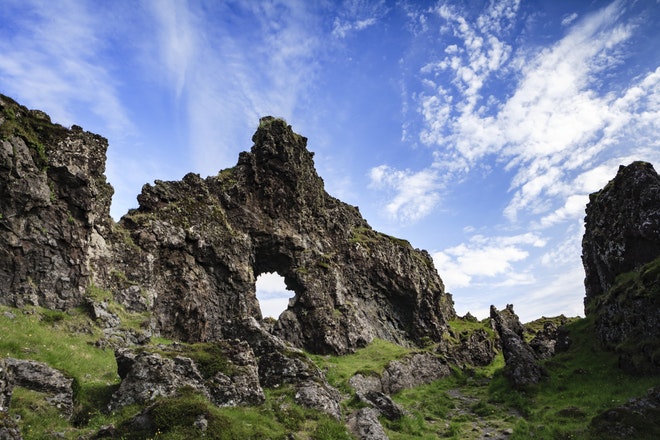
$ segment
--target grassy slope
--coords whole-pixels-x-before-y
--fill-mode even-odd
[[[76,411],[72,422],[62,419],[54,409],[43,403],[43,395],[20,388],[15,388],[11,414],[19,419],[25,439],[51,438],[56,431],[71,439],[94,432],[104,425],[113,424],[127,438],[153,438],[181,439],[200,436],[191,423],[198,414],[204,414],[209,424],[206,438],[284,438],[290,433],[301,439],[333,439],[350,438],[343,425],[317,412],[295,405],[291,388],[266,390],[267,402],[260,407],[240,408],[216,408],[200,396],[183,391],[178,398],[156,402],[157,425],[152,431],[130,434],[131,430],[125,423],[141,409],[132,406],[110,414],[102,411],[119,382],[112,350],[101,350],[93,344],[102,335],[82,310],[65,313],[37,309],[21,310],[0,306],[0,355],[43,361],[75,378],[77,383]],[[625,375],[618,370],[615,356],[598,348],[594,342],[589,319],[580,319],[568,324],[573,343],[570,350],[545,362],[550,376],[536,388],[521,392],[511,389],[500,371],[504,363],[500,354],[491,366],[467,371],[457,371],[450,377],[392,396],[409,414],[397,422],[381,420],[391,439],[480,438],[489,433],[494,436],[509,430],[511,439],[572,439],[589,438],[588,426],[591,419],[606,409],[622,404],[632,397],[644,395],[648,388],[658,383],[659,376],[637,378]],[[383,341],[377,341],[348,357],[310,356],[326,372],[329,382],[350,396],[349,378],[355,373],[380,374],[388,361],[407,355],[411,350]],[[486,326],[486,323],[468,323],[458,321],[452,324],[457,332]],[[344,411],[348,413],[363,405],[350,397],[344,404]],[[5,312],[14,313],[14,318],[7,317]]]

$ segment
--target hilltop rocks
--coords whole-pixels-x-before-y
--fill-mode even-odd
[[[524,328],[520,322],[518,316],[514,313],[512,305],[507,305],[505,309],[500,312],[492,305],[490,309],[490,316],[499,335],[506,364],[504,372],[514,386],[518,388],[524,388],[531,385],[537,384],[545,374],[544,370],[540,365],[533,350],[524,340]]]
[[[585,231],[582,244],[583,252],[582,258],[585,270],[585,313],[595,318],[596,333],[604,347],[617,350],[620,354],[621,366],[630,371],[658,370],[660,362],[654,354],[659,349],[660,333],[660,178],[650,163],[635,162],[627,166],[621,166],[616,176],[600,191],[590,195],[590,201],[586,208]]]

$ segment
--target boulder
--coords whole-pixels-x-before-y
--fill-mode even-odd
[[[112,409],[136,403],[144,404],[158,397],[172,397],[183,387],[191,389],[207,397],[217,406],[255,405],[262,404],[265,398],[259,380],[257,362],[249,345],[243,341],[220,341],[216,343],[190,347],[182,345],[166,346],[161,347],[162,354],[127,348],[119,349],[115,351],[119,375],[122,379],[119,389],[114,393],[111,404]]]
[[[447,363],[440,357],[428,352],[423,352],[410,355],[403,359],[391,361],[385,368],[381,376],[381,381],[382,391],[387,394],[393,394],[404,389],[409,389],[424,384],[428,384],[438,379],[451,375],[451,370]]]
[[[0,413],[6,413],[8,412],[11,399],[13,391],[13,381],[6,363],[5,359],[0,359]]]
[[[118,373],[122,380],[119,389],[113,394],[110,407],[114,409],[133,404],[145,404],[159,397],[173,397],[180,388],[186,387],[197,391],[209,397],[208,391],[204,384],[205,381],[192,359],[180,356],[176,356],[172,358],[164,357],[157,353],[140,352],[127,348],[115,350],[118,369]]]
[[[556,324],[549,322],[545,322],[542,330],[537,333],[529,343],[530,346],[534,351],[539,359],[547,359],[551,357],[555,354],[557,342],[560,337],[559,329]]]
[[[342,419],[340,403],[342,399],[341,394],[334,388],[327,384],[327,382],[320,382],[307,380],[296,384],[295,402],[299,404],[310,408],[318,410],[331,416],[338,420]]]
[[[632,399],[628,402],[620,406],[605,411],[592,419],[589,428],[593,437],[605,440],[630,439],[655,439],[660,438],[660,387],[650,388],[646,396]]]
[[[379,413],[376,409],[370,408],[363,408],[352,414],[348,421],[348,426],[352,433],[360,440],[387,440],[389,439],[378,419]]]
[[[8,371],[8,375],[4,377],[10,381],[9,386],[9,396],[5,398],[8,406],[11,395],[11,388],[18,386],[42,393],[46,395],[45,401],[50,404],[58,408],[61,412],[63,417],[70,418],[73,412],[73,378],[68,377],[60,371],[40,362],[10,358],[6,358],[4,362],[5,367]]]

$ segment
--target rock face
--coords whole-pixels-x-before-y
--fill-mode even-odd
[[[0,303],[21,307],[32,304],[51,308],[66,309],[80,304],[90,279],[97,253],[109,231],[110,223],[109,208],[113,190],[104,177],[107,140],[75,126],[69,129],[51,123],[49,117],[40,111],[31,111],[0,94],[0,214]]]
[[[159,328],[167,335],[189,340],[211,340],[224,337],[232,323],[260,315],[255,292],[255,278],[265,272],[278,272],[295,295],[275,326],[274,333],[296,345],[318,353],[346,353],[365,345],[376,337],[404,344],[424,338],[438,339],[444,331],[447,319],[454,315],[451,298],[446,294],[428,253],[413,249],[408,243],[373,231],[355,208],[339,201],[325,193],[322,179],[316,174],[311,153],[306,148],[306,139],[295,133],[280,119],[264,118],[254,137],[252,151],[241,153],[237,166],[205,179],[191,173],[179,182],[156,182],[155,186],[145,185],[139,197],[140,207],[126,215],[121,222],[137,249],[121,269],[128,279],[138,281],[147,291],[158,292],[154,306]]]
[[[635,162],[627,166],[621,166],[616,176],[600,191],[590,195],[590,201],[586,208],[585,231],[582,244],[583,252],[582,258],[585,270],[585,314],[594,317],[597,335],[604,347],[619,350],[622,367],[632,371],[657,370],[660,366],[660,360],[656,359],[660,338],[660,178],[650,163]]]
[[[107,290],[130,311],[153,311],[155,330],[166,336],[190,342],[220,340],[235,332],[234,325],[248,318],[261,319],[255,288],[256,277],[264,272],[278,272],[294,296],[275,326],[274,333],[299,347],[320,353],[348,353],[378,337],[407,346],[424,340],[439,341],[455,311],[427,252],[411,248],[410,243],[373,231],[356,208],[329,196],[314,168],[313,154],[306,149],[306,138],[295,133],[284,121],[268,117],[261,119],[251,151],[241,153],[236,166],[204,179],[188,173],[181,181],[146,184],[138,197],[139,205],[115,224],[108,214],[113,190],[104,177],[106,139],[75,127],[68,129],[51,123],[43,112],[27,110],[3,95],[0,99],[0,267],[0,303],[16,306],[35,304],[60,310],[84,304],[91,288]]]
[[[524,340],[524,329],[513,309],[513,305],[507,305],[505,309],[500,312],[492,305],[490,309],[490,316],[500,337],[503,352],[506,364],[504,372],[514,386],[518,388],[524,388],[538,383],[545,374],[533,350]]]

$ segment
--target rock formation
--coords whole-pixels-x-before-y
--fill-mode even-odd
[[[190,342],[219,340],[236,333],[235,325],[249,318],[261,319],[255,288],[256,276],[268,272],[279,272],[294,296],[274,328],[274,333],[295,345],[319,353],[348,353],[378,337],[404,345],[440,340],[448,320],[454,317],[453,304],[427,252],[411,248],[410,243],[373,231],[356,208],[329,196],[314,168],[313,154],[306,149],[306,138],[295,133],[284,121],[268,117],[261,120],[251,151],[240,154],[237,166],[205,179],[190,173],[180,181],[147,183],[138,197],[139,205],[115,224],[108,214],[112,190],[104,176],[106,140],[76,127],[69,129],[53,124],[43,112],[27,110],[6,97],[0,97],[0,254],[0,303],[16,306],[34,304],[63,310],[85,303],[90,288],[107,290],[130,311],[153,311],[155,330],[166,336]]]
[[[643,439],[655,439],[660,438],[660,388],[655,387],[648,390],[647,396],[632,399],[624,404],[605,411],[591,420],[590,425],[590,432],[594,438],[606,440]]]
[[[33,361],[10,358],[0,359],[0,413],[8,411],[10,405],[13,389],[18,386],[45,394],[45,401],[60,410],[62,417],[70,418],[73,412],[73,398],[74,390],[73,379],[65,375],[61,372],[43,363]]]
[[[656,355],[660,349],[660,178],[650,163],[635,162],[627,166],[621,166],[616,176],[600,191],[590,195],[590,201],[586,208],[585,231],[582,243],[586,293],[585,302],[585,314],[594,317],[597,336],[605,347],[619,351],[622,367],[632,371],[657,370],[660,366],[660,358]]]
[[[525,342],[524,335],[524,329],[513,309],[513,305],[507,305],[505,309],[500,312],[492,305],[490,309],[490,317],[500,337],[503,352],[506,364],[504,372],[514,387],[519,388],[524,388],[538,383],[545,374],[544,368],[540,365],[533,349]]]
[[[91,280],[95,257],[110,229],[109,208],[113,192],[104,175],[107,140],[75,126],[69,129],[51,123],[47,115],[39,111],[31,111],[0,94],[0,218],[0,303],[21,307],[32,304],[49,308],[66,309],[80,304],[85,291]]]
[[[217,406],[256,405],[264,402],[264,394],[260,385],[256,360],[248,344],[243,341],[223,341],[219,343],[209,344],[201,347],[193,347],[177,345],[160,347],[162,354],[127,348],[117,350],[115,354],[117,361],[119,375],[122,379],[119,389],[115,392],[111,406],[116,408],[136,403],[145,404],[158,397],[173,397],[183,386],[195,390],[204,395]]]

